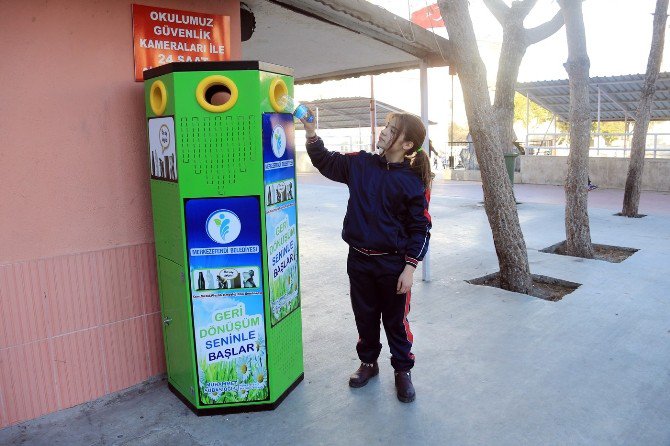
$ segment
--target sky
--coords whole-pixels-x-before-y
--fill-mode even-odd
[[[640,73],[645,73],[650,44],[655,0],[587,0],[582,3],[589,56],[591,60],[591,76],[597,76]],[[565,28],[563,28],[551,37],[530,47],[521,66],[519,81],[560,79],[568,77],[562,65],[567,58],[567,50]],[[470,10],[478,39],[482,41],[501,41],[502,37],[501,27],[486,8],[481,0],[470,0]],[[404,18],[408,18],[408,4],[410,11],[415,11],[433,2],[428,0],[367,0]],[[559,9],[555,0],[539,0],[524,23],[527,28],[531,28],[551,19]],[[436,30],[441,35],[447,37],[446,29]],[[666,57],[662,69],[667,68],[669,62]],[[512,2],[507,0],[508,6]]]
[[[591,64],[590,73],[591,77],[641,73],[645,72],[650,47],[655,0],[584,0],[583,7],[588,52]],[[568,79],[563,64],[567,59],[567,45],[564,27],[551,37],[528,48],[521,65],[519,77],[519,82],[559,79]],[[446,147],[448,131],[451,120],[451,81],[447,68],[430,68],[428,74],[429,104],[429,118],[439,124],[431,127],[431,137],[443,151]],[[418,69],[404,72],[379,75],[374,77],[375,98],[420,115],[419,78]],[[470,10],[483,58],[486,62],[490,86],[494,83],[497,68],[498,50],[502,37],[501,27],[484,5],[482,0],[470,0]],[[329,82],[317,85],[297,86],[296,95],[299,100],[320,99],[334,97],[332,92],[346,92],[346,96],[357,96],[370,97],[370,77]],[[367,0],[404,18],[409,18],[411,12],[431,4],[432,0]],[[551,19],[560,10],[555,0],[539,0],[524,24],[528,29]],[[454,121],[461,126],[466,124],[459,84],[456,77],[454,96]],[[661,71],[668,71],[670,67],[670,47],[666,44]],[[443,27],[435,31],[444,37],[449,37]]]

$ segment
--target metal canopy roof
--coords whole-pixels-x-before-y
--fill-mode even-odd
[[[318,120],[319,129],[342,129],[347,128],[370,127],[370,98],[360,97],[350,97],[346,98],[323,99],[315,101],[303,102],[313,110],[318,110]],[[406,111],[380,101],[376,101],[376,126],[385,126],[386,122],[386,116],[390,113],[406,113]],[[296,123],[296,129],[303,130],[302,123]],[[430,126],[437,122],[429,121]]]
[[[598,117],[598,92],[600,89],[600,121],[617,121],[634,120],[644,82],[645,74],[634,74],[603,77],[591,77],[589,90],[591,115],[594,122]],[[569,121],[569,79],[558,80],[518,83],[516,89],[520,93],[555,114],[564,121]],[[653,100],[651,120],[670,120],[670,73],[666,72],[659,74],[656,84],[657,89]]]
[[[249,40],[242,42],[242,57],[247,60],[258,60],[294,68],[295,83],[317,83],[330,80],[418,68],[423,60],[430,66],[447,66],[449,41],[382,8],[362,0],[242,0],[254,14],[256,23],[255,30]]]

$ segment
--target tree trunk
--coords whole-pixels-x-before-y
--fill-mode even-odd
[[[627,177],[621,214],[627,217],[635,217],[638,213],[641,188],[641,182],[644,165],[647,132],[651,114],[651,107],[656,88],[655,83],[659,73],[663,50],[669,0],[657,0],[654,16],[652,41],[648,61],[645,80],[636,116],[628,173]]]
[[[503,153],[512,153],[513,143],[515,138],[513,129],[514,117],[514,97],[516,90],[516,81],[518,77],[519,68],[527,47],[524,37],[523,19],[509,14],[509,18],[503,26],[503,40],[499,60],[494,105],[497,121],[502,125]]]
[[[581,0],[559,0],[565,23],[568,46],[568,59],[564,66],[568,72],[570,88],[570,150],[568,162],[568,170],[565,187],[566,199],[565,221],[566,233],[566,255],[587,258],[593,258],[594,254],[590,233],[587,203],[588,159],[591,121],[589,103],[589,71],[590,63],[587,52]]]
[[[467,0],[451,0],[439,2],[452,45],[454,59],[462,86],[468,122],[481,172],[483,186],[485,209],[491,228],[500,270],[500,286],[504,289],[527,294],[532,284],[525,243],[519,221],[512,189],[505,167],[503,153],[504,142],[503,133],[503,124],[497,120],[490,99],[486,77],[486,70],[478,50],[474,31],[467,7]]]

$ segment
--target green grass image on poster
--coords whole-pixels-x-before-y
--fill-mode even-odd
[[[298,274],[297,265],[292,265],[286,272],[275,279],[270,281],[270,305],[272,310],[271,323],[274,325],[300,306],[300,300],[298,290]]]
[[[235,403],[255,401],[262,401],[268,399],[269,393],[267,382],[267,370],[264,359],[258,360],[259,356],[235,361],[224,361],[208,364],[205,358],[201,360],[199,366],[199,385],[202,404],[214,404]]]

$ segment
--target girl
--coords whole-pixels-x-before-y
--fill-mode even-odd
[[[356,349],[362,364],[349,380],[350,387],[362,387],[379,372],[377,360],[381,350],[380,337],[380,318],[383,323],[392,357],[398,399],[403,402],[411,402],[416,398],[410,371],[414,364],[414,356],[411,352],[413,338],[407,318],[410,307],[411,288],[415,269],[427,251],[431,225],[428,207],[431,180],[430,161],[425,151],[421,148],[426,132],[421,119],[411,114],[389,114],[386,127],[381,131],[377,145],[380,155],[363,151],[346,155],[326,150],[323,141],[315,134],[315,124],[302,119],[307,137],[307,150],[314,166],[327,178],[347,184],[350,194],[341,237],[350,246],[347,264],[347,270],[350,280],[350,296],[359,337]]]

